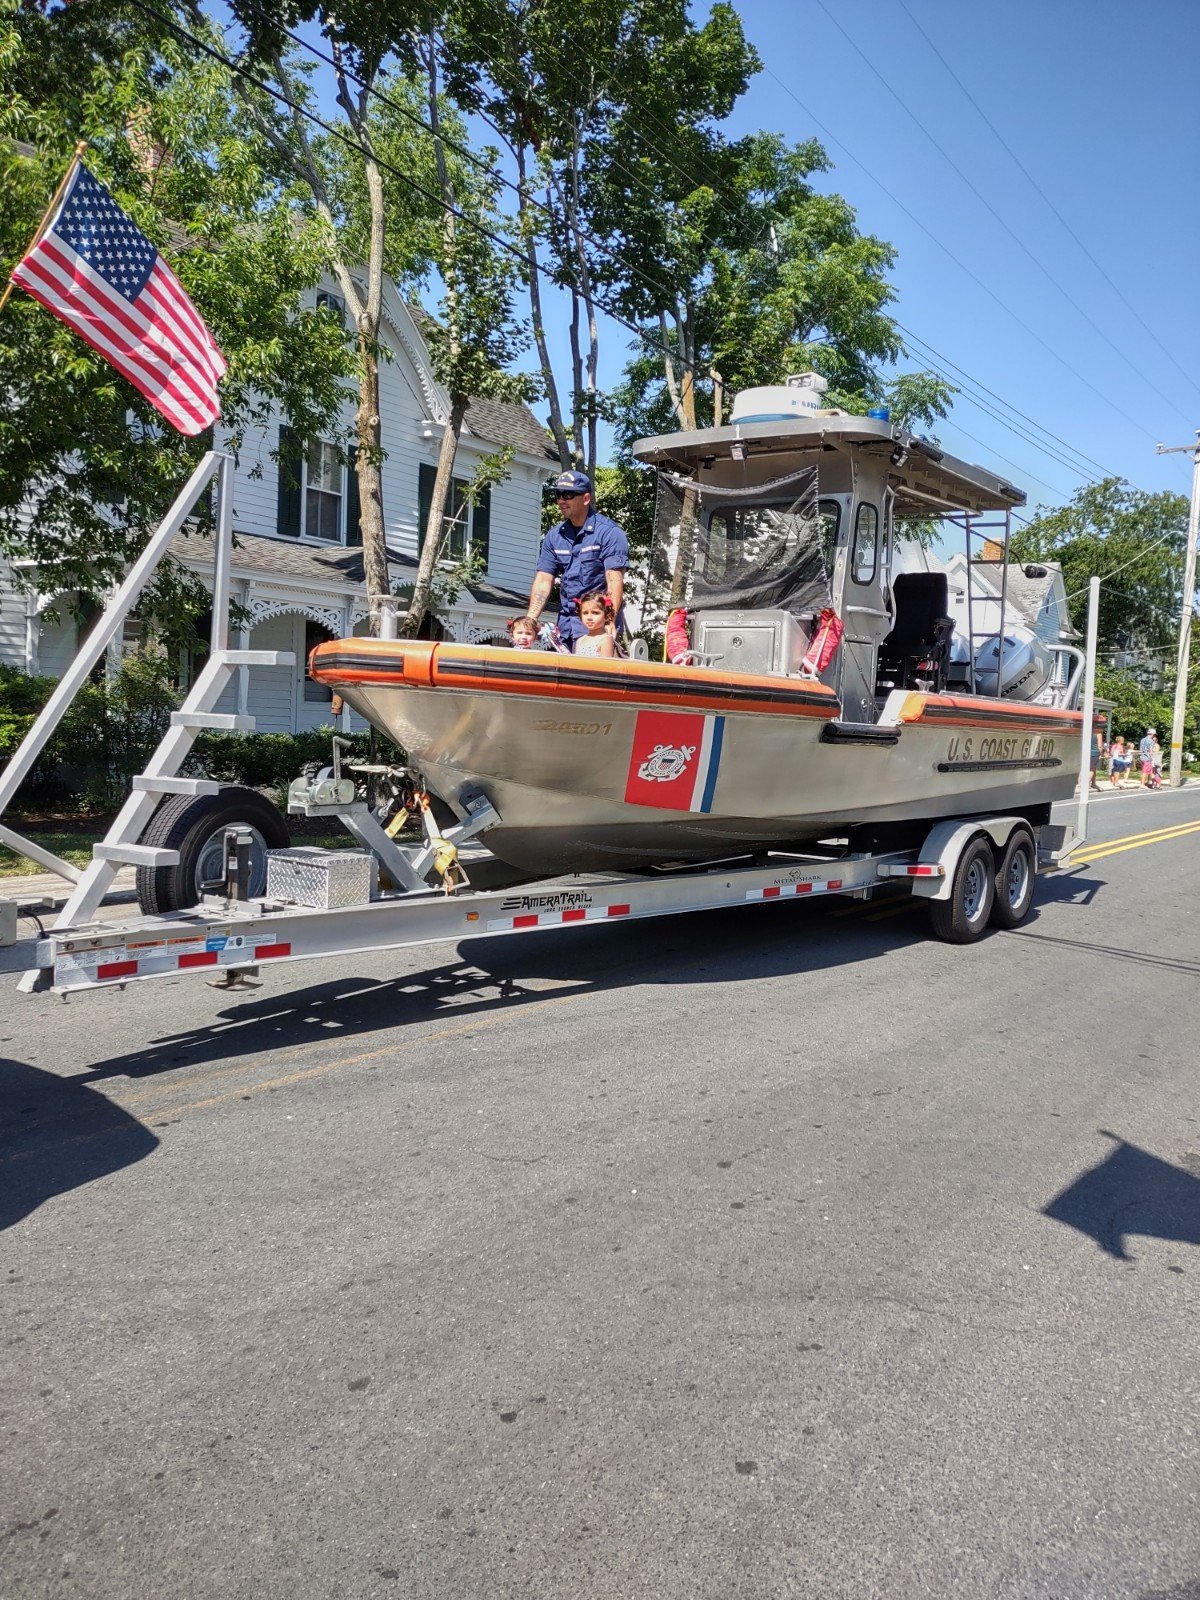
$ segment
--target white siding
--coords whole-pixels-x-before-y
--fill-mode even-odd
[[[25,597],[15,589],[12,580],[11,569],[0,559],[0,663],[23,670],[26,665],[26,640]]]
[[[257,718],[257,732],[293,732],[294,669],[286,667],[251,667],[249,671],[248,712]],[[293,615],[285,615],[263,621],[251,629],[249,648],[278,651],[295,650],[296,623],[300,623],[300,649],[303,645],[303,620]],[[222,693],[216,709],[225,713],[236,712],[237,674]]]

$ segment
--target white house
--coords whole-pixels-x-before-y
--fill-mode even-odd
[[[329,440],[301,440],[278,418],[246,436],[236,454],[233,494],[233,595],[250,619],[240,643],[256,648],[294,652],[296,667],[250,671],[248,708],[262,731],[297,731],[329,721],[329,692],[305,677],[304,662],[315,642],[366,629],[367,604],[357,520],[355,475]],[[466,642],[503,637],[504,620],[525,608],[541,533],[543,487],[553,468],[545,431],[525,405],[476,400],[468,406],[456,458],[454,492],[449,507],[451,556],[479,552],[486,577],[458,595],[430,625],[440,635]],[[449,397],[436,379],[420,326],[424,314],[408,306],[390,284],[385,287],[383,335],[390,356],[380,367],[384,510],[393,587],[403,589],[415,572]],[[9,572],[0,567],[0,661],[37,673],[60,676],[76,649],[78,627],[64,605],[62,620],[51,624],[41,615],[54,598],[17,592]],[[513,451],[507,478],[469,503],[466,492],[480,460],[505,446]],[[211,574],[211,543],[193,530],[177,537],[171,552],[203,578]],[[341,311],[332,281],[311,296]],[[350,425],[355,406],[348,400],[343,421]],[[127,631],[126,648],[137,638],[137,624]]]
[[[976,636],[994,633],[999,629],[1001,593],[1004,587],[1006,619],[1031,628],[1046,645],[1070,644],[1078,637],[1071,624],[1061,566],[1056,562],[1045,561],[1024,565],[1008,563],[1006,583],[1003,566],[998,562],[976,560],[969,571],[972,589],[971,612]],[[968,633],[967,583],[968,571],[965,555],[957,553],[944,564],[948,578],[950,613],[954,617],[956,633]]]

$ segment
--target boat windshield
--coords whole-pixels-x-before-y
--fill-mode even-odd
[[[739,490],[665,479],[660,486],[659,526],[668,540],[692,554],[688,603],[693,610],[786,608],[797,613],[815,611],[830,603],[829,570],[825,546],[836,533],[836,503],[818,501],[816,467],[768,483]]]

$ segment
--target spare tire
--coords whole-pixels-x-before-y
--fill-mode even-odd
[[[138,867],[136,886],[141,912],[152,915],[187,909],[198,904],[204,883],[221,879],[224,830],[230,826],[247,826],[252,832],[250,896],[257,897],[266,893],[267,850],[285,848],[291,843],[287,822],[276,806],[254,790],[233,786],[222,788],[217,795],[172,797],[161,804],[143,834],[140,844],[179,851],[179,866],[162,868]]]

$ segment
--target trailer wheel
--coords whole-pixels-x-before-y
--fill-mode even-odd
[[[972,942],[980,937],[987,925],[995,895],[994,859],[990,843],[984,836],[972,840],[963,850],[955,870],[949,899],[930,901],[931,922],[934,935],[944,941],[961,944]]]
[[[996,874],[996,890],[990,917],[992,925],[1004,929],[1015,929],[1026,919],[1033,902],[1036,878],[1036,854],[1033,840],[1024,828],[1017,828],[1009,839]]]
[[[197,904],[204,884],[222,878],[222,851],[225,828],[236,824],[248,827],[252,832],[250,894],[255,897],[266,893],[267,850],[287,847],[291,840],[286,821],[275,805],[253,790],[234,786],[222,788],[216,796],[176,796],[159,807],[139,842],[147,845],[179,850],[179,866],[166,868],[139,867],[137,874],[137,895],[142,913],[152,915],[187,909]]]

